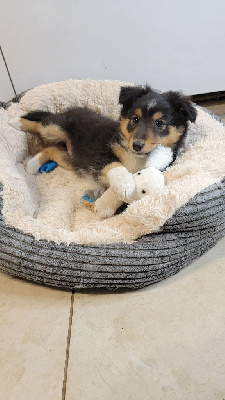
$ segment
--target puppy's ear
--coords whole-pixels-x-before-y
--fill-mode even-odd
[[[185,96],[180,92],[169,91],[166,94],[168,100],[173,107],[176,112],[182,112],[186,118],[192,122],[195,122],[197,114],[197,112],[194,106],[189,98]]]
[[[150,92],[151,90],[151,88],[150,87],[146,85],[145,87],[141,86],[137,86],[121,87],[121,89],[119,99],[119,103],[123,105],[124,107],[129,108],[135,100]]]

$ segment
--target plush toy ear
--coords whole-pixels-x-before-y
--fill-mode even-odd
[[[184,96],[181,92],[168,91],[166,94],[168,100],[173,107],[175,111],[180,111],[184,114],[186,118],[192,122],[195,122],[197,114],[197,112],[191,101],[188,97]]]
[[[125,87],[121,87],[121,89],[119,99],[119,103],[123,105],[123,107],[128,108],[131,106],[134,101],[143,96],[151,91],[151,89],[150,87],[146,85],[145,87],[141,86],[135,86]]]

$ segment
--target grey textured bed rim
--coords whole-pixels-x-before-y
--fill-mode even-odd
[[[124,243],[96,246],[98,245],[58,244],[52,241],[38,240],[6,224],[2,214],[3,204],[3,188],[0,181],[0,270],[14,276],[45,285],[67,289],[89,289],[106,288],[112,290],[121,288],[128,289],[137,289],[152,284],[173,275],[199,257],[216,244],[217,241],[225,235],[225,178],[221,182],[209,186],[190,200],[185,206],[181,207],[163,227],[161,232],[141,237],[131,244]],[[24,93],[11,100],[17,103]],[[10,103],[0,103],[2,107],[6,108],[11,104]],[[210,112],[209,113],[217,120],[219,119]]]
[[[192,199],[187,205],[183,207],[164,225],[162,232],[144,236],[130,245],[126,244],[120,244],[97,246],[88,245],[84,246],[73,244],[67,245],[35,239],[5,224],[1,211],[0,223],[2,233],[0,239],[0,252],[1,256],[0,269],[12,275],[42,284],[69,289],[94,289],[99,288],[116,289],[123,288],[138,289],[166,278],[176,273],[200,256],[215,244],[225,233],[225,180],[207,188]],[[1,195],[0,200],[0,210],[4,206]]]

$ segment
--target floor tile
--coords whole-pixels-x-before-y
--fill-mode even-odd
[[[211,111],[220,118],[223,123],[225,123],[225,101],[224,103],[218,104],[211,103],[211,104],[204,106],[206,108],[210,110]]]
[[[210,105],[206,105],[205,108],[208,108],[210,110],[214,113],[218,115],[223,114],[225,114],[225,103],[216,104],[212,103]]]
[[[67,383],[66,400],[169,400],[223,400],[225,396],[225,300],[224,292],[225,282],[225,238],[210,251],[175,276],[139,291],[120,293],[85,294],[81,293],[75,294],[73,320]]]
[[[62,400],[62,391],[66,353],[68,325],[70,309],[71,293],[52,289],[29,283],[25,281],[13,278],[0,272],[0,387],[0,398],[6,400]]]

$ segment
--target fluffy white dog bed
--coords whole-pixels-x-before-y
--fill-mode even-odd
[[[82,206],[79,200],[86,189],[97,188],[92,182],[79,179],[73,173],[58,167],[49,174],[28,175],[23,166],[23,162],[28,156],[26,134],[17,131],[8,124],[9,119],[33,110],[60,111],[71,106],[87,106],[117,120],[120,112],[118,101],[120,87],[129,83],[113,81],[95,81],[88,79],[82,81],[72,80],[40,86],[27,92],[18,103],[13,103],[6,109],[0,108],[0,146],[1,168],[0,175],[2,207],[0,268],[7,272],[43,283],[71,288],[84,287],[140,287],[170,275],[186,265],[213,245],[224,233],[224,220],[225,130],[224,125],[204,110],[199,107],[196,124],[190,123],[185,143],[175,163],[164,172],[166,187],[159,193],[146,197],[129,205],[124,213],[105,220],[99,220],[96,215]]]

